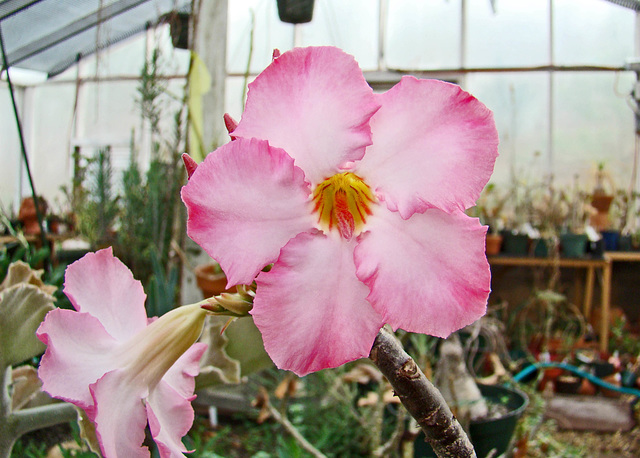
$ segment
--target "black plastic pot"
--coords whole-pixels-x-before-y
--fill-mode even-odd
[[[190,14],[182,12],[174,12],[168,15],[168,19],[170,27],[170,34],[174,48],[179,49],[189,49],[189,28]]]
[[[483,396],[491,402],[505,405],[509,412],[498,418],[478,420],[470,422],[469,432],[470,439],[475,449],[478,458],[485,458],[495,449],[492,456],[499,456],[506,452],[516,427],[517,422],[528,405],[528,396],[518,389],[501,385],[478,385]],[[421,433],[415,441],[414,458],[431,457],[437,457]]]
[[[307,23],[311,21],[313,16],[314,0],[277,0],[278,12],[279,17],[282,22],[295,24],[302,23]]]
[[[503,234],[503,253],[507,255],[516,256],[528,256],[528,249],[529,239],[526,234],[517,234],[506,230]]]

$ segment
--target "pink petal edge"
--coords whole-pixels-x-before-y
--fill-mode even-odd
[[[48,313],[35,334],[47,347],[40,364],[38,374],[43,383],[43,390],[52,396],[72,403],[89,412],[93,409],[93,399],[89,390],[89,385],[93,384],[107,372],[117,367],[117,362],[111,358],[113,350],[118,346],[118,342],[108,334],[98,319],[90,314],[61,309],[55,309]]]
[[[373,143],[367,150],[364,159],[356,165],[357,171],[383,199],[391,211],[399,211],[405,220],[415,212],[422,212],[428,208],[439,208],[447,212],[462,210],[473,206],[490,177],[498,154],[498,136],[492,112],[479,101],[456,85],[436,80],[421,80],[406,75],[401,81],[384,94],[375,94],[382,107],[371,119]]]
[[[334,47],[309,47],[290,50],[277,57],[249,86],[246,107],[241,120],[233,133],[234,137],[257,138],[268,140],[271,145],[282,148],[295,160],[296,165],[304,170],[307,180],[315,184],[336,173],[343,163],[362,158],[366,146],[371,144],[371,130],[368,122],[379,106],[357,63],[353,57]]]
[[[128,371],[119,369],[106,374],[90,387],[96,409],[92,419],[96,425],[96,433],[103,453],[106,458],[119,457],[145,458],[150,456],[148,448],[142,446],[145,435],[147,420],[146,410],[142,401],[148,394],[148,388],[136,382]]]
[[[173,364],[163,377],[162,380],[168,384],[184,397],[192,397],[195,386],[195,377],[199,374],[200,368],[200,360],[207,348],[207,343],[196,342]]]
[[[162,380],[151,392],[147,400],[146,407],[150,430],[159,450],[161,458],[174,458],[182,457],[187,450],[181,440],[189,431],[194,421],[194,412],[191,402],[196,396],[185,397]]]
[[[368,299],[372,305],[394,329],[401,328],[408,331],[427,334],[445,338],[451,333],[475,321],[485,314],[490,287],[491,275],[485,252],[486,226],[481,226],[477,218],[471,218],[459,211],[449,214],[437,209],[431,209],[423,213],[417,213],[407,220],[403,220],[398,213],[386,211],[373,216],[355,251],[355,259],[358,277],[371,289]]]
[[[310,192],[303,173],[283,150],[271,147],[266,141],[240,138],[219,148],[204,159],[182,191],[182,198],[187,207],[189,216],[187,224],[188,235],[219,263],[227,276],[229,285],[250,284],[264,266],[275,261],[281,248],[294,236],[313,227],[316,222],[310,211],[308,200]]]
[[[383,323],[381,318],[365,299],[369,289],[356,278],[353,257],[354,242],[347,243],[315,231],[298,235],[284,247],[278,260],[269,272],[261,273],[257,279],[257,291],[252,314],[255,324],[261,331],[266,351],[279,368],[292,371],[301,376],[322,369],[336,367],[350,361],[368,356],[374,340]]]
[[[88,313],[97,318],[111,336],[120,341],[126,341],[147,325],[147,318],[144,305],[146,298],[142,284],[134,278],[129,268],[113,255],[112,247],[89,253],[67,267],[65,274],[64,291],[77,311]]]

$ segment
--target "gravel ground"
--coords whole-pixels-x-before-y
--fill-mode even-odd
[[[533,436],[531,440],[527,441],[525,449],[515,450],[514,458],[599,458],[603,457],[630,458],[640,458],[640,409],[636,408],[634,412],[636,426],[628,432],[605,433],[601,432],[568,430],[559,428],[554,420],[548,419],[540,420],[541,412],[545,409],[539,399],[533,402],[532,408],[525,415],[529,415],[528,422],[525,417],[525,428],[520,432],[527,431]]]

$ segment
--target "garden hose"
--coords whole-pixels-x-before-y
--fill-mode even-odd
[[[513,377],[514,381],[519,382],[535,371],[541,368],[559,368],[567,370],[581,377],[585,378],[594,384],[603,388],[635,396],[637,398],[634,403],[640,399],[640,390],[633,388],[625,387],[614,385],[576,367],[565,363],[545,362],[540,362],[529,365]]]

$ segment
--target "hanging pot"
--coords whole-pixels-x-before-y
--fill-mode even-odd
[[[173,47],[177,49],[189,49],[189,31],[190,13],[182,12],[176,12],[174,11],[167,16],[170,28],[170,33]]]
[[[279,17],[282,22],[295,24],[302,23],[307,23],[312,20],[314,5],[314,0],[277,0],[278,11]]]

